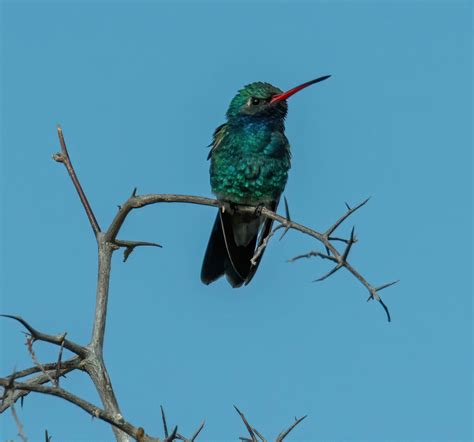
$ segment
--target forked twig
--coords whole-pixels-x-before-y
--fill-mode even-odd
[[[238,438],[243,441],[249,442],[258,442],[257,436],[262,442],[266,442],[265,437],[252,426],[248,421],[243,413],[234,405],[234,407],[241,418],[251,438],[242,437]],[[275,440],[275,442],[282,442],[291,431],[307,417],[307,414],[299,419],[295,418],[295,422],[288,428],[280,433]]]

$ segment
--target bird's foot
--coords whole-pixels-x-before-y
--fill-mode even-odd
[[[222,213],[229,213],[227,214],[232,215],[235,213],[236,209],[236,204],[232,202],[228,201],[222,201],[221,209]]]
[[[257,217],[260,217],[262,212],[263,208],[265,208],[265,204],[261,203],[255,207],[254,215]]]

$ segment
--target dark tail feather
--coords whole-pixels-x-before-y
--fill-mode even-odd
[[[257,231],[254,237],[247,246],[237,246],[235,242],[232,224],[232,215],[228,213],[223,213],[219,211],[213,226],[204,258],[201,271],[201,279],[204,284],[210,284],[225,274],[228,281],[234,288],[242,286],[246,281],[247,276],[251,270],[251,263],[250,261],[253,256],[257,239]]]
[[[268,219],[264,221],[262,230],[257,244],[259,228],[255,226],[255,235],[253,231],[255,218],[230,213],[219,210],[210,236],[201,271],[201,279],[204,284],[210,284],[225,274],[229,283],[235,288],[249,283],[253,277],[260,263],[263,253],[261,253],[255,265],[250,264],[255,253],[256,247],[260,246],[271,232],[273,221]],[[247,222],[250,230],[244,231],[245,240],[241,239],[242,231],[238,228]],[[279,201],[273,201],[270,206],[271,210],[275,211]],[[247,245],[238,246],[235,239],[235,228],[239,242]]]
[[[235,241],[234,232],[234,222],[243,222],[240,216],[220,211],[220,217],[224,241],[227,254],[228,265],[226,267],[226,278],[233,287],[239,287],[246,281],[251,269],[251,258],[253,257],[258,235],[258,228],[256,229],[255,234],[245,246],[237,246]]]
[[[210,284],[226,273],[226,267],[228,259],[227,252],[222,230],[220,216],[218,213],[212,229],[202,266],[201,273],[201,279],[204,284]]]

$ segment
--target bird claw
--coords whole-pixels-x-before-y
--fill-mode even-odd
[[[229,215],[233,215],[235,212],[235,210],[236,204],[233,203],[229,201],[223,201],[222,204],[221,209],[222,213],[226,213],[226,211]]]
[[[262,212],[263,208],[265,208],[265,206],[262,202],[255,207],[254,215],[257,217],[260,217]]]

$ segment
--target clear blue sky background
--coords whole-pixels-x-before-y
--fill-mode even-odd
[[[373,200],[340,231],[347,234],[355,222],[359,239],[350,260],[374,285],[400,278],[400,284],[382,293],[394,317],[390,325],[378,303],[366,303],[367,292],[353,277],[342,271],[323,283],[310,282],[328,269],[328,263],[312,260],[288,265],[285,260],[320,245],[292,231],[283,242],[273,241],[251,286],[233,291],[224,280],[205,287],[198,277],[215,210],[187,205],[156,205],[130,215],[121,237],[161,242],[163,250],[141,249],[124,265],[119,254],[114,258],[106,342],[106,360],[125,417],[155,435],[160,433],[159,405],[164,404],[170,420],[189,436],[203,418],[207,424],[201,440],[236,440],[246,432],[231,404],[237,404],[260,431],[271,439],[297,416],[310,415],[293,434],[293,440],[415,440],[472,441],[472,2],[78,2],[2,2],[2,225],[1,312],[22,315],[38,328],[53,333],[67,331],[70,338],[84,344],[89,340],[95,296],[96,248],[90,227],[64,169],[50,158],[59,148],[54,125],[61,122],[76,169],[101,225],[105,228],[135,185],[141,193],[183,193],[210,196],[206,145],[237,89],[252,81],[267,81],[283,89],[324,74],[334,77],[291,98],[287,127],[294,157],[286,193],[294,219],[322,231],[344,212],[344,200],[352,205],[371,195]],[[110,428],[60,399],[31,395],[18,410],[30,440],[41,440],[47,427],[54,440],[112,440]],[[19,324],[1,319],[1,375],[31,365]],[[87,378],[79,373],[70,375],[63,385],[93,402],[99,402]],[[10,412],[0,416],[0,440],[16,439],[16,430]],[[56,359],[56,351],[38,343],[37,353],[43,362]]]

